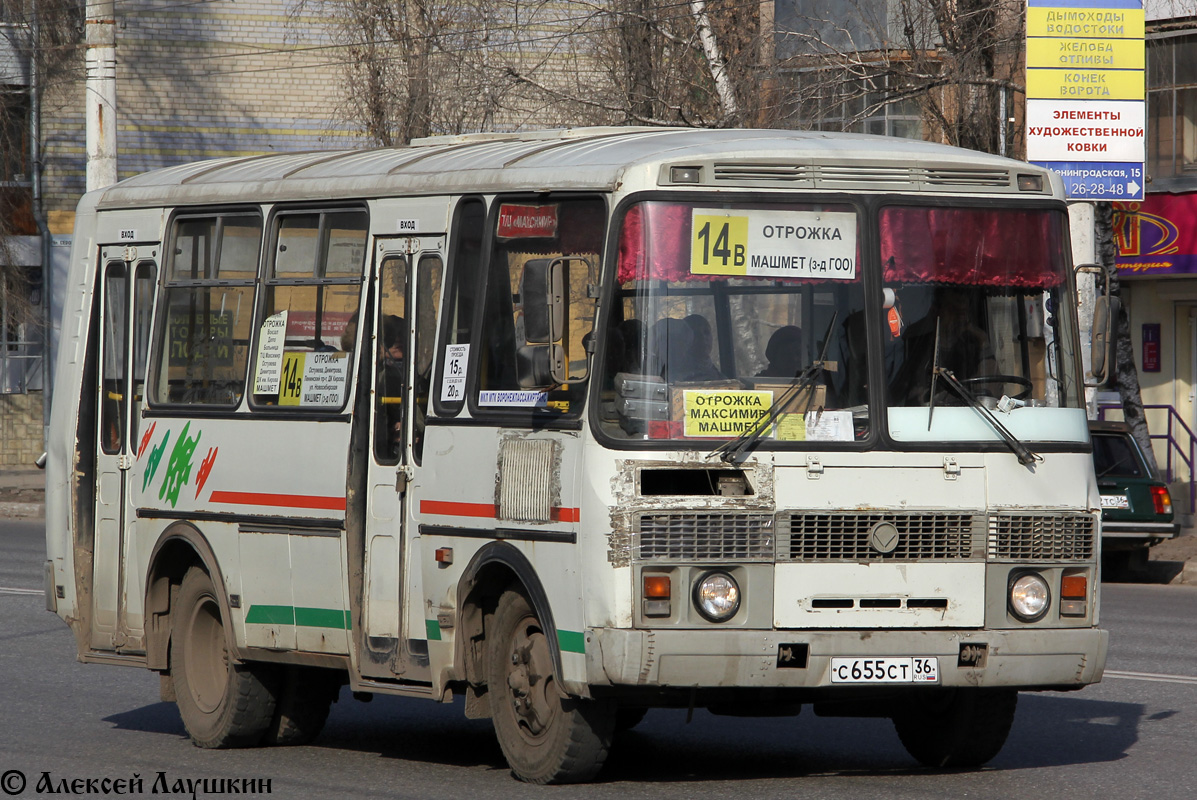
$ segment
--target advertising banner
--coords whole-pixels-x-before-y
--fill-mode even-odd
[[[1120,277],[1132,279],[1165,275],[1197,275],[1197,193],[1183,194],[1151,194],[1142,202],[1114,202],[1114,234],[1117,247],[1117,266]]]

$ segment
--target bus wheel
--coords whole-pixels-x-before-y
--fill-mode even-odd
[[[642,722],[648,711],[647,707],[634,706],[624,706],[617,709],[615,719],[614,730],[618,733],[632,730]]]
[[[267,667],[233,663],[227,648],[225,628],[218,599],[208,574],[198,567],[192,567],[185,575],[177,596],[177,613],[172,621],[170,664],[180,714],[186,730],[195,745],[206,748],[246,747],[258,744],[273,718],[275,707],[275,673]]]
[[[310,667],[290,666],[283,672],[273,719],[263,738],[265,744],[288,746],[307,744],[316,738],[324,726],[330,711],[331,704],[338,695],[341,683],[339,675],[331,670]]]
[[[900,740],[909,754],[925,766],[936,768],[955,767],[978,767],[995,757],[1005,743],[1013,722],[1017,700],[1017,691],[1012,689],[956,689],[938,693],[932,697],[920,696],[892,718]]]
[[[515,776],[526,782],[540,784],[583,782],[597,774],[605,759],[611,742],[614,723],[614,710],[611,704],[566,697],[557,684],[549,644],[534,611],[525,596],[509,589],[501,597],[493,617],[492,628],[487,630],[487,677],[493,723],[500,746]]]

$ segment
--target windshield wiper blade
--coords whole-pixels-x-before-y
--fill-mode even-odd
[[[810,409],[815,397],[814,387],[824,372],[827,352],[838,315],[838,310],[832,316],[823,340],[823,346],[818,359],[804,368],[780,397],[774,400],[764,415],[756,424],[742,432],[734,439],[726,442],[707,454],[707,459],[716,456],[728,463],[739,463],[747,451],[759,441],[794,398],[800,396],[804,390],[810,389],[803,415]]]
[[[944,368],[937,368],[938,375],[943,378],[944,382],[950,387],[990,424],[1016,456],[1019,463],[1027,466],[1044,459],[1040,455],[1032,451],[1001,423],[988,407],[984,405],[976,395],[959,381],[951,370]]]

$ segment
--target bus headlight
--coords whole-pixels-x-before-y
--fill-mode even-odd
[[[1037,573],[1023,573],[1012,580],[1010,586],[1009,601],[1010,609],[1016,617],[1025,622],[1033,622],[1042,618],[1049,608],[1051,599],[1048,585],[1045,579]]]
[[[735,616],[740,604],[740,590],[735,580],[726,572],[708,572],[695,584],[693,600],[701,616],[712,622],[723,622]]]

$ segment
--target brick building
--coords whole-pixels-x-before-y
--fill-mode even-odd
[[[327,20],[307,15],[295,0],[212,0],[198,3],[156,3],[149,0],[122,0],[116,3],[117,148],[120,179],[160,167],[207,158],[344,148],[361,142],[344,118],[341,66],[331,55]],[[45,247],[30,210],[35,178],[29,164],[29,4],[20,0],[0,3],[0,98],[5,102],[9,124],[5,157],[0,165],[0,203],[19,224],[4,237],[8,247],[0,249],[0,259],[23,270],[29,279],[22,287],[0,287],[4,323],[0,327],[0,468],[29,464],[42,452],[43,329],[24,312],[41,305],[44,259],[66,263],[76,204],[85,190],[86,169],[83,48],[81,44],[69,79],[42,87],[40,153],[44,168],[40,186],[51,247]]]

